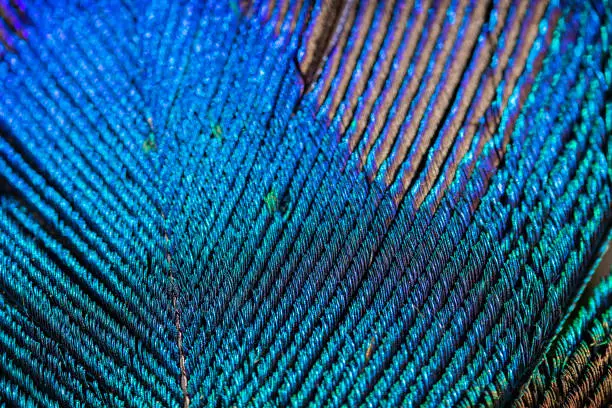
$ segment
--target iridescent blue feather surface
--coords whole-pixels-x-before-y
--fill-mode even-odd
[[[33,1],[0,0],[0,405],[11,406],[423,406],[556,406],[560,404],[602,406],[612,403],[612,349],[609,344],[612,301],[609,278],[584,292],[608,240],[611,220],[612,109],[611,6],[610,2],[421,0],[410,1],[173,1],[167,0]]]

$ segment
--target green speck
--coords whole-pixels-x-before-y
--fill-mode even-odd
[[[144,149],[145,153],[149,153],[151,151],[156,149],[158,147],[157,146],[154,139],[152,135],[151,134],[143,143],[143,151]]]
[[[240,11],[241,13],[240,7],[237,0],[233,0],[231,1],[230,2],[230,6],[235,14],[240,14]]]
[[[223,134],[223,130],[220,124],[217,123],[212,126],[212,131],[213,137],[219,139],[221,138]]]
[[[269,212],[273,213],[277,210],[278,206],[278,199],[276,191],[273,189],[264,197],[264,201]]]

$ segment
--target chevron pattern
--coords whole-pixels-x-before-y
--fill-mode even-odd
[[[0,406],[89,407],[324,406],[607,406],[612,403],[611,286],[608,268],[601,283],[591,279],[610,237],[612,214],[612,47],[612,2],[468,0],[263,0],[249,1],[169,0],[33,1],[0,0]]]

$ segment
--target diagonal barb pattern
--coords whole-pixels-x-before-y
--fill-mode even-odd
[[[317,406],[607,406],[612,396],[609,269],[591,278],[610,236],[612,215],[611,2],[499,0],[381,1],[349,0],[174,1],[104,0],[98,1],[0,0],[0,406],[96,407]]]

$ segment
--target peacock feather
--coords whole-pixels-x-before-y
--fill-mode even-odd
[[[87,407],[326,406],[547,406],[612,406],[612,285],[609,262],[599,262],[609,240],[612,218],[612,3],[607,0],[252,0],[0,0],[0,406]]]

